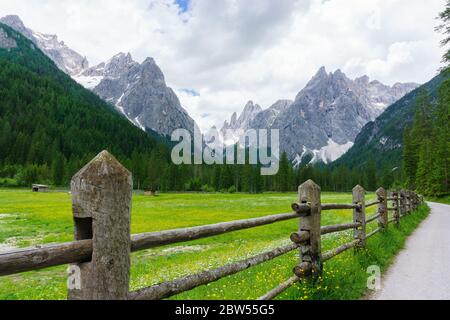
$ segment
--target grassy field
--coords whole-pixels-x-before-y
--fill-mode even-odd
[[[270,225],[181,244],[143,251],[132,255],[131,290],[159,283],[242,259],[291,242],[288,236],[297,229],[298,221],[287,221]],[[163,194],[156,197],[133,196],[132,233],[148,232],[263,216],[269,214],[290,212],[290,204],[296,201],[296,194],[248,194]],[[0,252],[11,248],[73,240],[73,227],[70,195],[64,192],[32,193],[27,190],[0,189]],[[403,246],[405,238],[428,214],[427,208],[422,207],[420,212],[403,219],[400,231],[391,227],[387,233],[377,235],[369,240],[367,249],[356,252],[351,250],[326,263],[323,276],[316,284],[304,283],[298,284],[281,295],[279,299],[358,299],[366,293],[367,266],[379,265],[384,271],[398,250]],[[298,263],[298,254],[293,252],[235,275],[179,295],[172,299],[255,299],[291,276],[293,267]],[[0,278],[0,299],[66,299],[66,267],[62,266]],[[351,210],[325,211],[322,216],[322,225],[350,222],[352,218]],[[328,250],[352,239],[351,232],[323,236],[323,250]],[[322,193],[322,203],[351,203],[351,194]],[[377,227],[375,222],[368,227],[369,231]],[[368,201],[374,198],[374,194],[367,194]],[[370,208],[368,215],[374,213],[374,208]]]

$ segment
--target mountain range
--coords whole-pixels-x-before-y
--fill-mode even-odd
[[[299,93],[294,100],[280,100],[266,110],[250,101],[245,107],[241,115],[233,114],[230,122],[226,121],[221,131],[232,130],[225,140],[235,142],[237,138],[249,129],[280,129],[280,138],[281,150],[285,151],[295,165],[320,162],[329,163],[336,160],[352,147],[357,135],[366,124],[381,115],[386,108],[420,85],[413,83],[397,83],[392,86],[385,85],[378,81],[370,81],[369,77],[365,76],[351,80],[342,71],[338,70],[333,73],[328,73],[323,66]]]
[[[39,172],[48,177],[48,166],[55,166],[68,173],[67,178],[71,176],[98,152],[107,149],[124,161],[129,161],[132,154],[150,157],[150,153],[161,145],[158,141],[132,124],[116,112],[111,105],[77,83],[48,57],[45,53],[26,37],[0,22],[0,93],[2,100],[0,111],[0,158],[2,163],[11,163],[15,165],[29,165],[31,172],[22,174],[29,177],[30,183],[38,177]]]
[[[348,152],[331,165],[334,167],[341,166],[352,168],[367,164],[367,159],[372,158],[377,164],[379,168],[386,168],[392,170],[401,165],[402,152],[404,143],[404,132],[406,128],[412,124],[418,106],[417,102],[422,92],[426,92],[435,104],[439,89],[444,82],[450,78],[449,74],[441,73],[425,84],[405,96],[401,99],[390,106],[377,119],[366,124],[356,138],[353,146]]]
[[[9,15],[0,19],[1,22],[9,26],[22,34],[30,40],[46,54],[59,68],[85,87],[98,95],[107,102],[113,105],[120,114],[124,116],[136,126],[144,130],[155,132],[163,136],[170,136],[174,130],[181,128],[193,132],[196,124],[181,105],[179,100],[173,90],[166,85],[163,73],[152,58],[148,58],[141,64],[133,60],[130,54],[119,53],[110,59],[93,67],[89,67],[87,59],[68,47],[63,42],[59,42],[57,36],[40,33],[27,28],[19,17],[15,15]]]
[[[227,143],[236,142],[239,137],[249,129],[279,129],[281,150],[285,151],[294,165],[322,162],[326,164],[338,159],[352,147],[358,135],[365,125],[375,120],[391,105],[419,86],[414,83],[399,83],[389,86],[365,76],[352,80],[339,70],[329,74],[323,66],[293,100],[282,99],[266,109],[249,100],[239,117],[235,112],[229,121],[225,121],[221,133],[232,132],[225,139]],[[136,62],[129,53],[119,53],[110,59],[95,66],[90,67],[87,59],[58,40],[57,36],[40,33],[27,28],[18,16],[5,16],[0,21],[21,33],[46,54],[60,69],[114,107],[116,111],[142,130],[168,137],[175,129],[184,128],[192,132],[197,125],[183,107],[175,93],[165,82],[164,74],[152,58],[147,58],[141,63]]]
[[[147,58],[140,64],[132,59],[131,54],[119,53],[107,61],[83,71],[74,77],[75,80],[97,94],[106,101],[114,105],[116,109],[134,124],[143,130],[150,129],[164,136],[170,136],[174,130],[181,128],[187,129],[192,133],[196,125],[194,121],[182,107],[178,98],[173,90],[166,85],[164,74],[157,65],[153,58]]]

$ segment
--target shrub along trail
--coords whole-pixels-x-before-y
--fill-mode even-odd
[[[385,276],[382,281],[382,288],[377,294],[373,295],[372,299],[379,300],[446,300],[450,299],[450,205],[434,203],[428,203],[431,209],[431,214],[420,226],[407,241],[405,249],[398,255],[394,263]]]

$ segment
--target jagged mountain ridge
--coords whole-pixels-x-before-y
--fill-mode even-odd
[[[89,64],[86,58],[68,47],[63,41],[59,42],[57,35],[50,35],[34,31],[26,27],[20,18],[16,15],[8,15],[0,19],[0,22],[9,26],[23,35],[30,40],[42,50],[49,58],[55,62],[59,69],[72,76],[78,74],[84,69],[88,68]]]
[[[197,126],[195,122],[182,107],[178,98],[172,89],[166,85],[163,73],[152,58],[148,58],[141,64],[133,60],[130,54],[119,53],[107,61],[90,68],[87,59],[69,48],[63,42],[59,42],[57,36],[43,34],[27,28],[18,16],[10,15],[0,19],[0,21],[21,33],[39,47],[59,68],[86,88],[89,89],[114,106],[118,112],[124,116],[136,126],[145,131],[155,132],[163,136],[170,136],[175,129],[186,129],[192,133]]]
[[[414,90],[386,109],[384,113],[374,121],[367,123],[360,132],[355,140],[354,146],[343,156],[331,165],[333,167],[343,165],[350,168],[364,166],[370,156],[374,159],[380,170],[384,167],[391,169],[401,166],[401,158],[403,147],[403,134],[405,129],[412,124],[415,113],[417,109],[417,100],[423,90],[427,92],[434,101],[437,97],[438,91],[444,81],[449,81],[450,75],[442,73],[435,77],[427,83]]]
[[[354,140],[365,124],[374,120],[389,106],[417,87],[419,85],[412,83],[403,84],[399,83],[392,86],[385,85],[378,81],[372,81],[366,76],[351,80],[340,70],[329,74],[323,66],[303,89],[299,92],[294,101],[284,100],[281,110],[276,111],[275,107],[280,101],[270,108],[254,115],[248,127],[235,128],[236,132],[241,132],[250,129],[279,129],[281,150],[286,152],[295,165],[312,162],[321,162],[328,163],[337,159],[353,146]]]
[[[148,58],[140,64],[132,59],[131,54],[119,53],[106,62],[85,70],[79,75],[73,78],[97,94],[102,98],[115,106],[117,110],[137,126],[144,130],[150,129],[164,136],[170,136],[174,130],[182,128],[186,129],[192,133],[196,125],[194,121],[182,107],[178,98],[174,91],[166,85],[164,74],[157,65],[153,58]]]

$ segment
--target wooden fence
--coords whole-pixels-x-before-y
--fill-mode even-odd
[[[68,290],[68,298],[88,300],[93,299],[151,300],[164,299],[247,269],[295,250],[299,250],[299,264],[294,268],[292,277],[259,299],[268,300],[272,299],[301,279],[320,275],[325,262],[351,248],[364,248],[367,240],[379,232],[388,229],[389,223],[399,227],[401,217],[413,212],[424,200],[415,193],[404,190],[388,193],[382,187],[376,191],[377,200],[365,203],[365,191],[360,185],[353,188],[353,202],[349,204],[321,204],[321,188],[310,180],[299,186],[299,201],[291,206],[294,212],[203,226],[140,234],[130,236],[130,221],[132,190],[132,175],[112,156],[104,150],[72,178],[71,185],[75,234],[75,242],[38,247],[0,254],[0,276],[7,275],[61,265],[70,264],[79,272],[80,280],[79,286]],[[135,291],[129,293],[130,259],[131,252],[208,237],[270,224],[291,219],[299,219],[299,230],[290,236],[292,243],[234,263]],[[321,252],[321,235],[353,229],[355,240],[327,252]],[[347,224],[321,226],[321,211],[343,209],[353,210],[353,221]],[[378,223],[378,228],[367,235],[366,226],[371,223]],[[376,213],[369,218],[366,214],[366,208],[377,206]],[[388,208],[388,202],[392,202],[392,206]],[[391,210],[393,218],[388,218]]]

